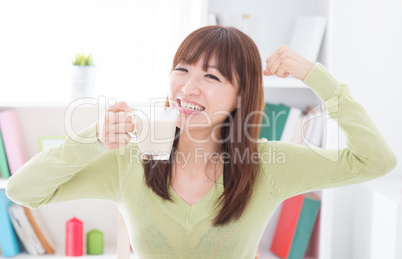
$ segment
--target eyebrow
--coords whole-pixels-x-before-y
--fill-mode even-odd
[[[217,67],[213,65],[209,65],[208,63],[208,68],[218,69],[217,68]]]

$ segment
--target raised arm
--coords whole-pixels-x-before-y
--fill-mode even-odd
[[[259,145],[260,152],[273,152],[284,159],[280,161],[269,161],[262,164],[262,172],[266,177],[268,183],[281,200],[298,194],[315,190],[349,185],[374,179],[390,172],[397,165],[397,158],[378,129],[365,110],[349,93],[349,86],[338,82],[326,69],[323,65],[317,62],[308,72],[306,76],[302,78],[304,83],[311,87],[324,102],[324,107],[330,117],[336,121],[347,138],[347,147],[343,149],[324,149],[317,147],[310,147],[276,141],[262,141]]]

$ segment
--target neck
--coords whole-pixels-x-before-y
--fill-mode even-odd
[[[215,165],[216,163],[220,164],[219,154],[218,152],[221,144],[216,142],[212,136],[210,132],[196,131],[192,131],[190,132],[186,131],[181,133],[176,150],[174,162],[179,166],[184,169],[191,170],[194,174],[201,173],[207,171],[206,168],[209,164]]]

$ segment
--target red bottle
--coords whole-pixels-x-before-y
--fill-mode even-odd
[[[83,254],[83,222],[78,219],[74,217],[74,218],[70,219],[66,224],[66,256],[82,256]]]

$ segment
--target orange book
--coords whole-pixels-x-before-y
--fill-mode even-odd
[[[55,253],[54,246],[50,244],[50,237],[45,230],[43,225],[39,222],[38,218],[36,217],[32,214],[30,209],[24,206],[24,210],[29,222],[30,222],[38,238],[44,247],[47,254],[53,254]]]

